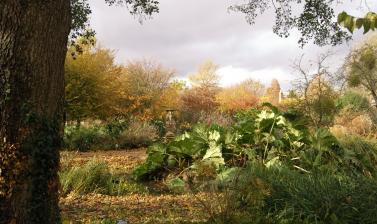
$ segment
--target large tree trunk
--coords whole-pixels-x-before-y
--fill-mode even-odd
[[[59,165],[59,151],[61,136],[61,124],[63,116],[64,84],[64,61],[66,52],[67,40],[71,22],[70,9],[70,0],[0,0],[0,223],[30,223],[51,224],[60,222],[58,203],[58,194],[59,182],[57,173]]]

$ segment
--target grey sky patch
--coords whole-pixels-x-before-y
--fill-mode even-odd
[[[178,77],[184,78],[190,73],[196,70],[199,65],[206,60],[211,60],[222,68],[222,85],[229,85],[247,78],[254,78],[268,84],[272,76],[282,81],[283,89],[288,89],[290,80],[294,79],[295,75],[291,68],[292,61],[304,53],[308,59],[315,58],[317,54],[328,50],[328,47],[322,48],[309,44],[302,49],[297,45],[298,35],[294,31],[289,38],[283,39],[272,33],[273,15],[269,11],[258,18],[255,25],[251,26],[246,23],[243,14],[228,12],[227,8],[237,1],[223,0],[160,0],[160,13],[150,20],[146,20],[142,25],[138,23],[137,19],[130,15],[125,7],[108,7],[103,0],[92,0],[91,4],[93,11],[91,22],[97,33],[97,37],[100,43],[107,48],[116,50],[116,58],[119,63],[145,58],[155,60],[167,67],[176,69]],[[331,62],[338,67],[353,42],[332,49],[337,53]],[[355,4],[347,4],[339,6],[339,10],[347,9],[349,11],[362,14],[362,10],[356,10]],[[355,37],[355,42],[363,36],[358,33]]]

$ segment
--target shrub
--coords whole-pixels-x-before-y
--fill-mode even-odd
[[[202,165],[213,165],[218,170],[225,165],[232,166],[243,166],[247,160],[261,160],[264,164],[269,165],[284,160],[286,161],[291,159],[294,154],[304,146],[307,139],[305,132],[295,128],[293,124],[282,115],[274,107],[274,111],[261,110],[263,111],[253,110],[238,116],[238,121],[234,126],[226,127],[214,124],[210,125],[200,124],[194,126],[192,131],[178,136],[173,140],[164,144],[156,144],[151,146],[147,151],[148,157],[145,163],[137,167],[134,173],[136,179],[152,179],[164,172],[171,172],[172,170],[191,171],[197,169]]]
[[[340,111],[336,117],[335,122],[336,125],[339,125],[344,127],[349,132],[354,134],[363,135],[365,136],[371,134],[373,129],[373,122],[370,115],[373,115],[368,111],[360,112],[356,112],[351,108],[353,107],[349,106],[349,105],[340,110]]]
[[[373,223],[377,223],[377,218],[374,214],[377,208],[377,192],[376,187],[377,181],[360,176],[354,178],[350,178],[344,175],[338,176],[322,172],[318,173],[304,174],[298,172],[284,167],[276,167],[268,168],[255,164],[249,166],[240,173],[238,178],[234,178],[229,181],[224,189],[221,190],[223,197],[219,200],[212,200],[210,205],[206,205],[210,208],[222,207],[222,210],[217,209],[218,213],[213,215],[211,221],[214,223],[250,223],[250,219],[255,223]],[[221,203],[221,205],[213,203]]]
[[[66,164],[62,166],[66,168],[59,173],[60,180],[61,184],[61,191],[62,195],[74,194],[80,195],[90,193],[97,193],[111,195],[123,195],[129,193],[144,193],[148,191],[148,189],[138,184],[128,180],[126,178],[117,176],[111,173],[107,163],[96,159],[92,159],[82,166],[68,168]]]
[[[350,107],[353,111],[358,112],[366,111],[370,106],[370,104],[367,98],[355,92],[349,91],[348,91],[337,100],[336,104],[338,108],[341,108]]]
[[[127,129],[128,125],[128,121],[125,119],[116,119],[111,121],[104,126],[106,132],[112,139],[116,139],[123,131]]]
[[[147,146],[154,142],[158,137],[158,131],[156,127],[146,122],[136,121],[138,120],[132,120],[129,124],[128,128],[120,134],[118,140],[120,147],[136,147]]]
[[[357,175],[362,174],[368,177],[372,177],[377,178],[377,142],[375,139],[371,139],[355,135],[344,135],[338,137],[340,145],[345,150],[345,155],[343,158],[343,167],[348,169],[348,173],[352,173]]]
[[[226,127],[234,124],[234,121],[230,115],[216,111],[216,112],[205,113],[201,113],[201,115],[199,119],[199,122],[209,125],[213,125],[214,124]]]
[[[111,191],[112,185],[112,181],[113,177],[109,171],[108,165],[104,162],[93,159],[81,167],[73,167],[67,170],[63,171],[59,173],[62,189],[62,194],[65,195],[72,192],[76,194],[84,194],[92,192],[107,194]]]
[[[104,130],[97,126],[91,127],[84,127],[66,126],[64,132],[64,148],[71,150],[87,151],[93,149],[97,149],[99,148],[104,149],[113,148],[114,146],[110,137]]]
[[[371,133],[373,125],[372,121],[369,116],[365,114],[362,114],[352,119],[351,124],[351,130],[352,130],[356,133],[362,135],[367,135],[370,133]]]
[[[151,123],[156,129],[158,133],[158,135],[160,138],[164,136],[166,133],[166,131],[165,122],[162,120],[155,119],[157,120],[152,120]]]

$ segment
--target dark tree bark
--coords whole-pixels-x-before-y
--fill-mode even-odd
[[[57,173],[59,165],[59,150],[61,139],[61,127],[63,116],[64,88],[64,62],[67,46],[67,38],[69,33],[71,21],[70,8],[70,0],[0,0],[0,223],[29,223],[48,224],[60,222],[58,203],[58,194],[59,182]]]

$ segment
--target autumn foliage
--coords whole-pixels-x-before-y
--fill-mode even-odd
[[[259,97],[263,94],[264,86],[258,82],[252,80],[248,80],[236,85],[223,89],[217,94],[216,99],[220,106],[220,110],[224,112],[235,112],[239,110],[243,110],[255,107],[259,102]]]

